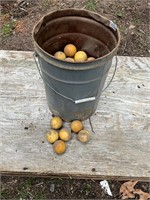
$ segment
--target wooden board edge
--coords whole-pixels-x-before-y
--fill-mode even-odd
[[[1,171],[1,176],[13,176],[26,177],[49,178],[62,178],[79,179],[83,179],[100,180],[110,180],[121,181],[136,180],[142,182],[150,182],[150,177],[139,177],[123,176],[114,176],[94,175],[72,174],[67,174],[59,173],[61,174],[47,173],[41,173],[25,172],[7,172],[3,171],[2,173]]]

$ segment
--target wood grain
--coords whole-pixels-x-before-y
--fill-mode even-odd
[[[118,57],[118,68],[114,80],[107,90],[101,96],[98,107],[95,113],[91,118],[91,121],[94,132],[93,133],[88,119],[83,122],[86,129],[92,132],[92,137],[89,143],[85,145],[78,142],[75,138],[75,134],[73,134],[73,139],[67,143],[68,148],[66,153],[60,156],[55,155],[52,150],[52,146],[46,141],[45,134],[50,129],[50,124],[51,114],[47,105],[43,83],[40,77],[32,56],[33,52],[26,52],[4,51],[0,50],[0,138],[1,136],[0,149],[1,154],[0,169],[2,174],[6,175],[49,176],[57,176],[81,178],[110,179],[134,179],[150,181],[150,88],[150,58],[142,57],[143,58],[133,57]],[[112,74],[113,68],[112,66],[108,79]],[[66,122],[64,126],[70,126]]]

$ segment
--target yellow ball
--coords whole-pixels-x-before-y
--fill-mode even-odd
[[[96,59],[93,57],[89,57],[88,56],[87,61],[92,61]]]
[[[89,141],[90,137],[90,133],[86,130],[82,130],[78,133],[77,138],[78,140],[83,143],[87,143]]]
[[[59,51],[55,53],[54,56],[56,58],[60,60],[65,60],[66,56],[64,53],[65,52]]]
[[[47,138],[47,141],[52,144],[53,143],[57,140],[58,140],[59,136],[58,132],[55,130],[50,130],[50,132],[46,134]]]
[[[67,57],[65,60],[65,61],[70,62],[75,62],[73,58]]]
[[[59,136],[61,140],[62,139],[64,141],[69,141],[71,138],[71,131],[70,130],[66,128],[62,128],[59,132]]]
[[[71,44],[67,44],[64,49],[64,51],[65,55],[69,57],[73,57],[75,54],[77,50],[75,46],[76,45]]]
[[[54,129],[60,129],[62,127],[63,123],[61,118],[59,117],[53,117],[50,122],[51,127]]]
[[[87,60],[87,54],[83,51],[79,51],[75,54],[74,59],[76,62],[83,62]]]
[[[59,154],[63,154],[66,150],[67,147],[64,141],[61,140],[57,140],[53,145],[53,149],[55,153],[61,155]]]
[[[83,129],[83,125],[81,121],[77,120],[76,120],[72,122],[71,125],[71,130],[76,133],[77,133]]]

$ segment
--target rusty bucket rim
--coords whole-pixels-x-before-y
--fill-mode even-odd
[[[82,10],[82,11],[91,13],[95,15],[99,16],[104,19],[110,21],[108,22],[112,22],[112,21],[105,17],[95,12],[84,9],[71,8],[69,9],[61,9],[52,11],[47,13],[46,15],[42,16],[34,26],[32,32],[32,37],[34,44],[35,49],[35,53],[44,59],[50,64],[52,64],[52,60],[49,60],[47,57],[47,56],[54,60],[56,66],[60,68],[72,70],[82,70],[91,69],[93,68],[100,67],[99,62],[100,60],[104,60],[110,57],[110,59],[115,55],[120,44],[121,38],[120,32],[116,24],[113,22],[116,26],[116,32],[118,37],[116,46],[110,52],[105,55],[95,59],[96,60],[91,61],[79,62],[69,62],[69,64],[71,66],[66,66],[65,63],[68,63],[67,61],[63,60],[59,60],[52,55],[47,52],[41,47],[40,46],[35,39],[35,29],[44,18],[45,17],[50,15],[51,14],[55,13],[59,11],[78,11]],[[104,24],[104,26],[109,27]],[[84,68],[80,68],[83,67],[84,65]],[[39,48],[40,50],[40,51],[38,50]],[[90,66],[88,65],[89,63],[90,65]],[[103,24],[102,21],[101,23]],[[92,66],[91,64],[92,62]],[[78,63],[78,67],[77,65]],[[80,63],[80,67],[79,65]]]

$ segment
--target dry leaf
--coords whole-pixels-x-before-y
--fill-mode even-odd
[[[4,14],[6,15],[0,15],[0,30],[2,28],[4,24],[9,22],[10,21],[10,17],[9,14]]]
[[[19,20],[21,21],[17,21],[15,28],[16,33],[23,33],[25,30],[25,24],[26,24],[25,20]]]
[[[122,196],[122,199],[135,198],[135,194],[132,192],[135,190],[134,187],[138,181],[131,180],[131,181],[126,182],[122,184],[120,188],[120,192]]]
[[[126,185],[128,190],[131,192],[133,192],[135,190],[134,187],[137,183],[139,181],[130,180],[132,181],[126,182],[128,184]]]
[[[150,194],[148,193],[143,192],[141,189],[136,189],[132,192],[135,194],[137,194],[141,197],[140,198],[139,200],[146,200],[150,199]]]

